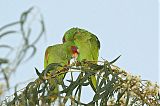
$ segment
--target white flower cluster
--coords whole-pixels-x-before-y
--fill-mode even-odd
[[[151,105],[156,106],[160,105],[160,101],[159,98],[160,100],[159,94],[160,88],[157,83],[153,83],[149,81],[145,80],[141,80],[141,77],[139,76],[135,76],[130,73],[128,73],[124,70],[116,66],[113,66],[112,64],[112,68],[115,73],[119,73],[119,77],[118,81],[119,79],[119,84],[118,91],[119,93],[123,93],[123,97],[122,95],[119,101],[119,104],[124,105],[125,105],[127,97],[128,94],[129,96],[129,104],[134,100],[132,99],[136,100],[136,103],[141,104]],[[111,103],[111,106],[114,104],[115,104],[116,99],[115,101],[115,99],[110,99],[109,102],[110,105]],[[114,96],[116,97],[115,94]],[[143,104],[142,102],[143,100]]]

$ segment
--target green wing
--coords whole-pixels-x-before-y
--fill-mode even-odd
[[[93,58],[93,60],[97,61],[98,59],[100,46],[100,42],[96,36],[94,35],[91,36],[93,37],[89,39],[90,44],[91,46],[90,45],[91,50],[91,54]]]

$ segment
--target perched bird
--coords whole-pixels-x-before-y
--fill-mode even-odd
[[[96,35],[92,34],[93,33],[86,31],[88,30],[77,28],[72,28],[70,29],[66,32],[65,33],[62,40],[63,40],[63,43],[70,42],[74,42],[74,43],[77,47],[79,51],[79,52],[78,56],[77,61],[81,61],[80,62],[85,59],[85,60],[90,61],[96,61],[93,63],[97,63],[98,59],[100,46],[100,42],[98,38],[97,39]],[[96,87],[96,80],[95,76],[91,76],[91,80],[95,90]]]
[[[64,66],[68,65],[70,60],[73,58],[75,58],[76,54],[78,54],[77,48],[74,43],[75,42],[67,42],[63,44],[58,44],[51,46],[48,47],[45,52],[44,64],[44,68],[46,68],[49,64],[54,63],[58,63],[62,66]],[[51,96],[52,95],[56,95],[57,97],[58,93],[58,85],[61,85],[63,81],[62,81],[64,77],[64,74],[60,74],[59,76],[53,79],[53,78],[48,80],[48,81],[50,85],[50,86],[54,87],[54,89],[50,91]],[[49,70],[54,74],[58,72],[54,72],[56,71],[60,71],[62,67],[58,67],[58,69],[56,70],[57,69],[53,70]]]

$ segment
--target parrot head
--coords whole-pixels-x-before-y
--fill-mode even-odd
[[[79,32],[79,28],[72,28],[70,29],[66,32],[65,33],[62,40],[63,42],[63,43],[67,41],[73,41],[74,40],[74,36],[78,33],[76,32]]]
[[[84,29],[79,28],[75,27],[77,28],[72,28],[65,32],[65,33],[62,39],[63,43],[69,41],[73,41],[77,39],[79,39],[83,40],[88,39],[86,37],[89,37],[90,39],[90,36],[86,36],[86,34],[91,35],[93,34]],[[77,36],[77,35],[81,35],[82,36]],[[84,36],[85,36],[85,37],[81,37]]]

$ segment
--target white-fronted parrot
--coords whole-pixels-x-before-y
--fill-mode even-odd
[[[77,47],[78,47],[79,53],[77,60],[80,61],[82,61],[84,59],[88,61],[95,61],[94,63],[98,63],[96,61],[98,61],[99,52],[100,46],[100,42],[98,38],[97,39],[96,35],[92,34],[93,33],[86,31],[88,30],[77,28],[72,28],[70,29],[64,34],[63,39],[63,43],[68,42],[74,42]],[[95,89],[96,87],[96,80],[95,76],[91,76],[91,80],[94,87]]]
[[[60,63],[60,65],[64,66],[68,65],[70,60],[73,58],[76,58],[74,57],[77,53],[78,54],[77,48],[74,43],[75,42],[67,42],[63,44],[58,44],[51,46],[48,47],[45,52],[44,64],[44,68],[46,68],[49,64],[54,63]],[[63,77],[64,79],[64,74],[62,74],[57,77],[53,79],[53,78],[48,80],[50,85],[50,86],[54,87],[54,89],[50,91],[51,96],[52,95],[56,95],[57,97],[58,93],[58,85],[61,85],[62,83]],[[62,68],[63,67],[58,67],[56,71],[60,71]],[[49,70],[50,72],[54,74],[55,73],[57,72],[51,72],[54,70]],[[56,97],[55,98],[56,100]]]

